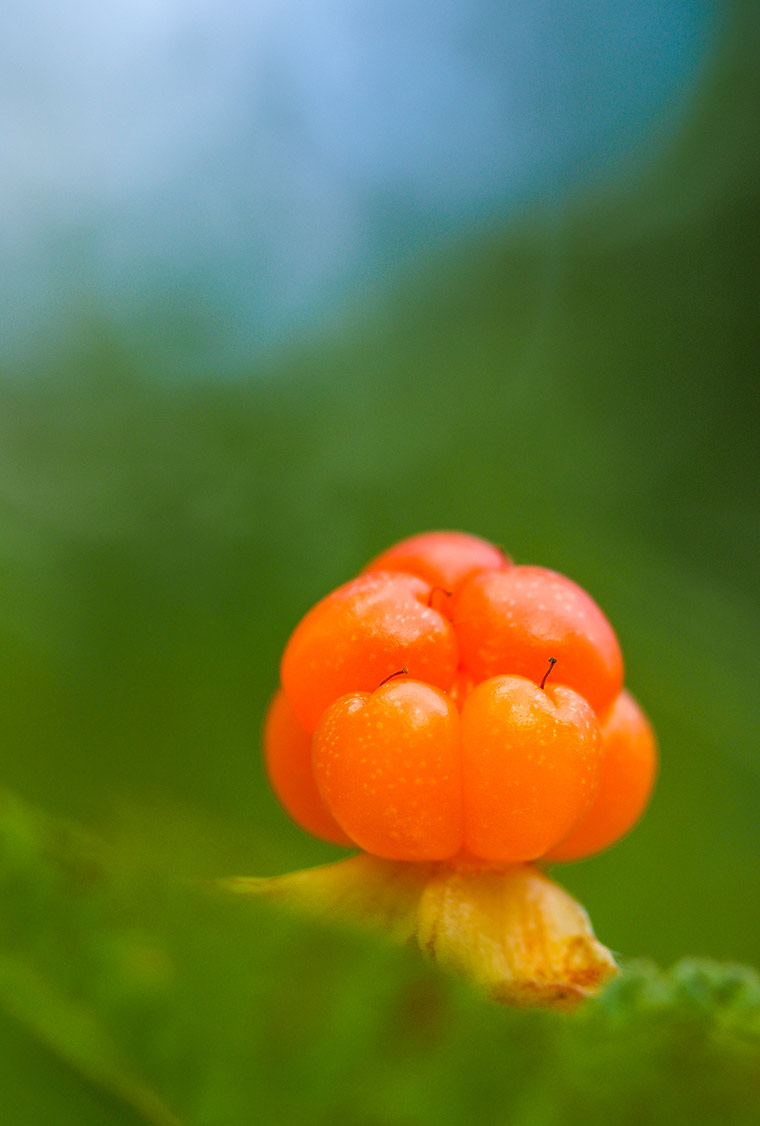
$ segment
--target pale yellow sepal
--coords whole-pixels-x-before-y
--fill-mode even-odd
[[[569,1008],[596,991],[619,971],[611,953],[595,938],[586,912],[571,896],[530,863],[501,868],[394,862],[362,854],[335,864],[269,879],[233,878],[221,881],[222,888],[240,894],[261,895],[326,918],[338,917],[379,927],[399,944],[415,939],[422,951],[433,960],[470,978],[497,1000],[513,1004]]]

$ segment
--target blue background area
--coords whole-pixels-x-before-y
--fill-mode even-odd
[[[0,357],[9,371],[27,371],[33,356],[56,354],[81,316],[102,316],[139,340],[147,324],[166,314],[151,343],[165,374],[193,371],[208,376],[276,347],[312,326],[325,324],[422,253],[484,222],[505,218],[526,202],[564,199],[575,187],[605,174],[635,144],[646,154],[663,146],[681,119],[721,21],[715,3],[650,0],[579,5],[568,0],[429,2],[425,0],[348,0],[192,3],[54,3],[33,0],[6,13],[0,52],[0,137],[3,170],[0,179],[0,297],[4,310]]]

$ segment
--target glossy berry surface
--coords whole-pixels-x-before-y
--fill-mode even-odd
[[[581,696],[563,685],[542,689],[523,677],[497,676],[477,685],[462,706],[462,767],[465,820],[465,849],[470,855],[494,861],[505,859],[532,860],[542,856],[553,843],[567,834],[591,805],[597,791],[601,758],[600,735],[593,710]]]
[[[377,557],[364,568],[365,572],[388,570],[416,575],[434,587],[438,587],[453,594],[466,580],[482,573],[496,571],[509,566],[511,561],[500,548],[478,537],[463,533],[429,532],[416,535],[397,543]]]
[[[639,819],[647,804],[655,781],[658,757],[656,740],[649,721],[633,697],[625,689],[617,699],[601,725],[602,753],[599,788],[592,806],[570,835],[550,852],[546,859],[561,861],[578,860],[594,854],[614,843],[627,833]]]
[[[354,843],[340,827],[331,815],[318,790],[312,766],[312,736],[299,723],[284,692],[281,688],[275,695],[269,708],[264,726],[263,739],[265,762],[270,783],[280,802],[294,821],[307,831],[332,843],[350,846]]]
[[[518,674],[540,683],[550,655],[557,660],[557,673],[562,682],[582,694],[596,710],[605,710],[621,691],[623,680],[622,654],[610,623],[589,595],[568,578],[544,568],[529,566],[514,566],[508,570],[484,573],[465,583],[455,601],[452,617],[456,624],[462,666],[476,681],[500,674]]]
[[[432,532],[410,537],[377,556],[360,575],[321,600],[299,623],[286,646],[281,667],[282,686],[272,703],[264,729],[267,770],[278,798],[297,823],[317,836],[394,860],[505,864],[528,860],[576,860],[608,846],[629,830],[646,806],[656,770],[656,745],[647,719],[623,687],[623,661],[613,628],[593,599],[571,580],[545,568],[515,565],[499,547],[462,532]]]
[[[314,776],[324,800],[349,835],[362,849],[391,859],[436,860],[452,857],[461,848],[463,816],[460,759],[460,715],[454,703],[442,691],[418,681],[398,678],[372,692],[345,695],[329,706],[315,734],[313,753]]]
[[[419,578],[401,573],[372,572],[349,582],[319,602],[298,625],[285,648],[281,667],[282,685],[299,719],[306,728],[313,731],[327,706],[344,693],[374,689],[387,677],[405,666],[409,675],[444,689],[449,687],[458,665],[457,639],[449,621],[431,605],[431,586]]]

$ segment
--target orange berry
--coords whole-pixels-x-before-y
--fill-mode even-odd
[[[447,531],[437,531],[417,534],[397,543],[375,558],[364,569],[365,573],[379,570],[398,571],[416,575],[434,587],[453,592],[467,579],[482,572],[502,569],[512,564],[509,558],[497,547],[485,540],[467,533]]]
[[[546,860],[568,861],[582,859],[610,846],[628,832],[638,820],[646,806],[653,787],[657,768],[657,747],[655,737],[648,720],[632,696],[623,690],[602,725],[602,757],[599,789],[594,803],[569,836],[547,854]]]
[[[455,600],[453,620],[459,644],[462,668],[478,682],[499,674],[523,676],[540,685],[551,657],[557,658],[552,680],[570,687],[583,696],[597,712],[603,712],[621,691],[623,676],[622,655],[613,629],[601,610],[588,594],[568,578],[544,568],[529,566],[514,566],[506,570],[477,575],[464,583]]]
[[[583,698],[564,685],[541,689],[521,676],[496,676],[478,685],[465,700],[461,716],[462,764],[466,851],[472,856],[491,861],[516,862],[537,859],[566,835],[590,806],[597,789],[601,759],[599,730],[593,711]]]
[[[431,586],[412,575],[386,572],[367,573],[338,588],[309,611],[296,628],[287,644],[282,661],[282,683],[301,725],[313,732],[326,707],[348,692],[372,691],[388,676],[405,667],[410,675],[446,690],[452,682],[458,661],[456,637],[449,622],[435,609],[428,605]]]
[[[607,846],[629,829],[645,807],[656,769],[656,746],[650,726],[632,698],[622,690],[623,662],[614,630],[597,604],[570,579],[542,567],[516,566],[491,543],[459,532],[430,532],[404,540],[376,558],[361,575],[321,600],[295,628],[282,657],[282,690],[272,704],[265,728],[266,765],[279,798],[297,822],[327,840],[350,843],[387,859],[433,861],[462,857],[497,864],[577,859]]]
[[[263,738],[266,769],[273,789],[283,807],[296,823],[308,832],[333,843],[352,846],[352,842],[334,820],[319,794],[312,770],[312,737],[298,722],[283,690],[279,689],[272,700],[265,720]]]
[[[314,772],[319,790],[336,821],[361,848],[383,858],[416,861],[440,860],[454,856],[462,845],[462,822],[459,735],[459,715],[453,703],[440,691],[419,681],[398,678],[370,693],[358,692],[342,696],[327,709],[314,736],[313,756]]]

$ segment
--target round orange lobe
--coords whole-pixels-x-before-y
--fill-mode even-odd
[[[635,700],[627,691],[622,691],[602,725],[602,759],[599,790],[591,808],[569,836],[547,854],[546,860],[568,861],[582,859],[610,846],[627,833],[639,819],[647,804],[653,787],[657,769],[657,748],[654,734],[648,720]]]
[[[439,611],[429,605],[430,585],[413,576],[399,573],[379,572],[361,575],[321,600],[299,623],[286,646],[281,667],[282,683],[302,726],[313,732],[324,710],[339,697],[354,691],[372,691],[386,678],[404,667],[410,676],[447,690],[452,681],[459,661],[454,629]]]
[[[312,737],[298,722],[283,690],[279,689],[271,702],[264,724],[263,738],[266,770],[272,787],[284,809],[301,828],[332,843],[351,846],[353,842],[337,824],[323,802],[314,779],[311,757]]]
[[[551,657],[557,660],[551,675],[552,682],[566,685],[582,695],[599,714],[605,711],[620,692],[623,679],[623,663],[619,644],[610,623],[592,598],[571,580],[553,571],[534,566],[514,566],[507,570],[482,574],[468,580],[460,589],[453,608],[453,620],[459,643],[462,668],[477,682],[502,674],[523,676],[540,685]]]
[[[601,756],[599,731],[594,712],[583,698],[564,685],[542,689],[523,677],[497,676],[478,685],[464,701],[461,717],[462,767],[466,850],[471,856],[494,862],[518,862],[535,860],[567,835],[593,801],[598,786]]]
[[[466,579],[486,571],[500,570],[511,565],[511,561],[499,548],[485,540],[467,533],[447,531],[438,531],[416,534],[394,545],[373,560],[364,568],[365,572],[381,570],[399,571],[416,575],[434,587],[453,593]]]
[[[365,851],[384,858],[414,861],[443,860],[456,854],[462,845],[462,823],[459,722],[457,709],[444,693],[418,681],[398,677],[371,693],[358,692],[343,696],[328,708],[315,733],[313,751],[314,774],[322,797],[341,828]]]

